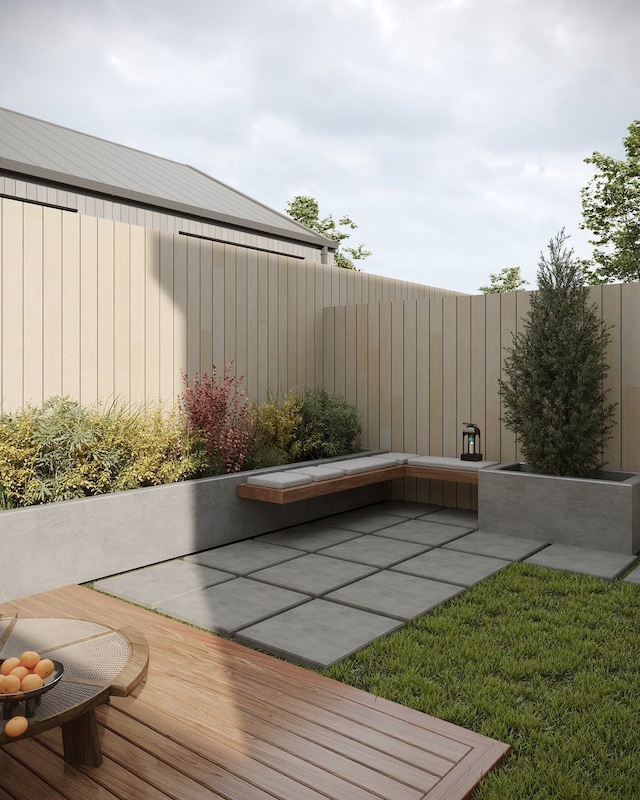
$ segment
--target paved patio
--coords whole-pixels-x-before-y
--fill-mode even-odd
[[[506,536],[478,530],[476,513],[409,502],[391,501],[250,539],[97,581],[95,588],[213,632],[219,633],[309,666],[324,668],[463,592],[467,588],[518,560],[612,580],[629,568],[637,557]],[[640,566],[624,579],[640,583]]]

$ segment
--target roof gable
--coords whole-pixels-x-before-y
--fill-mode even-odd
[[[288,238],[335,248],[336,243],[193,167],[12,111],[0,107],[0,166],[6,169],[99,192],[104,188],[104,193],[173,210],[179,209],[199,216],[203,214],[229,224],[277,233]]]

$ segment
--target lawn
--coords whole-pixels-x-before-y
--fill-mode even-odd
[[[640,797],[640,664],[640,586],[571,574],[530,565],[514,564],[433,612],[420,617],[402,629],[324,671],[325,675],[511,744],[513,750],[502,765],[487,776],[472,797],[476,800],[636,800]]]

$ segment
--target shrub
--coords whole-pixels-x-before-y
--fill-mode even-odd
[[[205,466],[203,455],[187,435],[185,422],[177,412],[164,417],[161,411],[144,407],[133,411],[122,404],[114,404],[107,408],[93,407],[87,408],[67,398],[52,397],[40,408],[28,406],[15,413],[0,417],[0,504],[5,508],[43,503],[172,482],[200,476]]]
[[[180,407],[186,416],[190,432],[202,438],[207,455],[210,461],[212,474],[237,472],[242,470],[248,458],[255,431],[255,421],[252,411],[252,406],[245,393],[239,387],[242,381],[242,377],[231,377],[230,372],[232,361],[225,365],[223,376],[219,376],[214,365],[211,375],[194,375],[193,386],[189,385],[188,376],[183,374],[185,389],[179,400]]]
[[[295,389],[290,389],[283,402],[279,403],[275,397],[255,407],[255,434],[250,462],[253,468],[281,465],[296,460],[292,454],[302,423],[301,402]]]
[[[298,461],[340,456],[354,452],[358,448],[361,429],[357,408],[342,398],[330,396],[324,389],[306,389],[301,402],[301,409],[302,422],[291,448],[292,460]]]
[[[594,478],[601,469],[604,444],[609,437],[615,405],[607,404],[603,381],[608,367],[605,360],[610,335],[596,314],[595,305],[588,306],[588,295],[582,268],[565,246],[566,236],[563,230],[549,242],[549,261],[542,253],[538,273],[538,292],[532,295],[530,311],[522,332],[515,335],[504,366],[506,379],[498,381],[505,409],[504,422],[517,435],[523,456],[534,471],[545,474]]]

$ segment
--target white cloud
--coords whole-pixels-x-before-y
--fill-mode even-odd
[[[350,214],[360,226],[352,238],[375,252],[365,264],[370,271],[472,291],[503,266],[521,265],[532,279],[540,250],[563,224],[586,256],[586,236],[580,232],[580,189],[592,174],[583,161],[594,149],[620,155],[627,124],[640,116],[639,5],[633,0],[536,0],[486,0],[482,4],[459,0],[241,0],[115,0],[93,5],[80,0],[0,0],[0,70],[12,78],[0,84],[0,105],[191,164],[280,210],[295,192],[317,196],[323,214]]]

